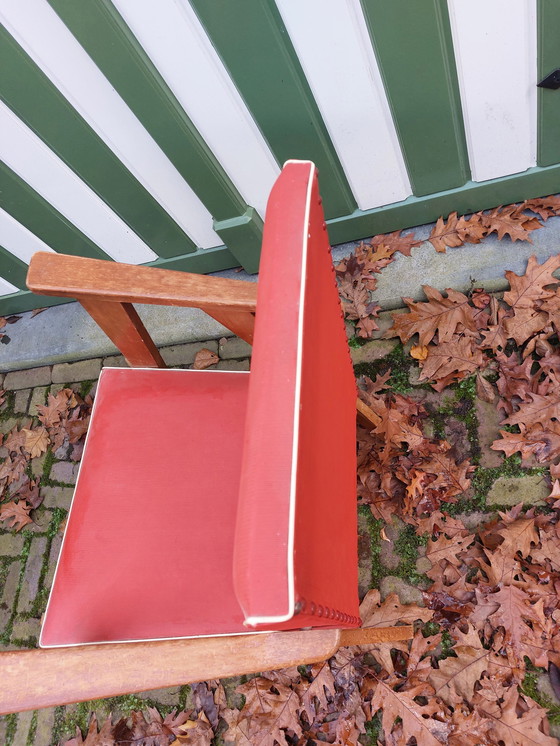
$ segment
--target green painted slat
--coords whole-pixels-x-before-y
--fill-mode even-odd
[[[102,259],[111,258],[95,244],[16,174],[4,163],[0,161],[0,205],[19,222],[57,252]]]
[[[421,196],[460,186],[470,178],[470,174],[448,11],[446,0],[424,0],[418,3],[407,0],[361,0],[371,39],[374,46],[414,194]]]
[[[0,26],[0,98],[71,168],[160,256],[175,256],[196,249],[191,240],[90,127],[17,43],[4,27]]]
[[[406,200],[395,204],[366,211],[356,211],[350,215],[327,222],[329,236],[332,244],[342,243],[396,230],[425,224],[436,220],[440,216],[447,216],[455,210],[460,214],[467,214],[481,210],[560,192],[560,164],[545,168],[535,167],[525,172],[479,183],[469,182],[459,188],[421,197],[410,197]]]
[[[537,163],[541,166],[548,166],[560,162],[560,91],[538,88],[538,154]],[[560,3],[556,0],[538,0],[537,8],[538,38],[538,81],[542,79],[560,66],[560,51],[558,41],[560,37]]]
[[[201,274],[221,271],[238,267],[239,263],[235,256],[224,246],[208,249],[199,249],[179,257],[163,258],[142,266],[153,266],[168,269],[172,269]],[[28,291],[23,291],[8,296],[0,297],[0,315],[23,312],[36,308],[69,302],[68,299],[37,295]],[[0,275],[10,279],[3,271],[3,259],[0,253]]]
[[[160,147],[211,213],[215,221],[214,229],[220,234],[220,221],[236,219],[245,214],[248,206],[175,97],[114,6],[107,0],[90,0],[86,3],[77,3],[73,0],[49,0],[50,4],[81,44]],[[262,234],[258,219],[253,225],[254,233],[246,245],[246,250],[252,261],[258,262]],[[227,243],[226,235],[221,238]]]
[[[291,158],[309,159],[315,162],[321,174],[322,193],[326,214],[332,217],[344,214],[357,207],[341,165],[280,15],[273,0],[211,0],[189,0],[278,161],[282,163]]]
[[[28,265],[6,250],[4,247],[0,246],[0,277],[8,281],[18,288],[22,289],[26,289],[26,278]]]

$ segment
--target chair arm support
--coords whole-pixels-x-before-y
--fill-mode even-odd
[[[37,252],[31,259],[27,279],[28,289],[40,294],[74,298],[80,300],[91,300],[193,307],[207,309],[256,312],[257,283],[213,277],[151,267],[147,267],[46,252]]]
[[[29,710],[195,682],[325,661],[337,652],[340,646],[364,645],[412,639],[414,633],[412,625],[386,628],[369,628],[345,630],[323,629],[148,642],[101,644],[37,650],[22,650],[0,653],[0,715]]]

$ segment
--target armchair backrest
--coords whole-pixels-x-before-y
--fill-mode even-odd
[[[234,553],[234,585],[248,625],[287,627],[326,624],[350,626],[358,624],[355,415],[356,388],[336,284],[317,180],[317,170],[311,162],[289,160],[271,192],[267,208],[259,277],[256,319]],[[291,618],[297,613],[297,625]]]

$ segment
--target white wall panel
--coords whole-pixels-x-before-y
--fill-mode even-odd
[[[523,171],[536,164],[537,79],[536,24],[536,0],[448,0],[471,169],[474,181],[482,181]]]
[[[0,158],[25,181],[112,258],[119,261],[138,264],[156,260],[157,256],[115,213],[4,104],[0,101]]]
[[[43,251],[52,252],[53,249],[36,236],[8,213],[4,209],[0,208],[0,245],[22,261],[28,265],[33,254],[38,251]]]
[[[270,190],[280,168],[276,161],[195,14],[187,0],[112,0],[115,5],[155,65],[246,202],[263,215]]]
[[[212,217],[208,211],[157,144],[45,0],[1,0],[0,5],[0,19],[17,41],[74,107],[141,183],[194,241],[196,245],[205,248],[222,245],[222,241],[212,228]]]
[[[411,194],[411,188],[378,67],[369,37],[359,0],[340,0],[328,2],[321,0],[276,0],[277,4],[358,204],[363,210],[403,200]]]
[[[10,294],[18,292],[19,289],[12,284],[8,281],[0,277],[0,296],[10,295]]]

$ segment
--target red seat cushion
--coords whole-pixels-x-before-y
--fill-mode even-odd
[[[247,632],[232,584],[233,541],[249,374],[242,372],[175,370],[106,369],[101,373],[91,424],[40,642],[43,647],[121,640],[140,640]]]

